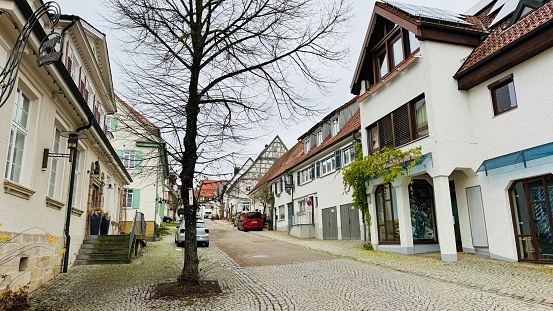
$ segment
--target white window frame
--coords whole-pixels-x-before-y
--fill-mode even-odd
[[[56,194],[56,188],[57,180],[59,177],[58,172],[62,171],[60,160],[58,157],[51,157],[50,160],[50,170],[48,182],[48,197],[53,198],[57,198]],[[59,153],[62,146],[61,135],[61,131],[56,127],[54,131],[54,134],[52,146],[52,153]]]
[[[278,220],[280,221],[284,221],[285,219],[285,205],[280,205],[278,209],[279,213],[279,215]]]
[[[122,207],[124,208],[131,209],[133,208],[133,202],[134,196],[133,198],[134,189],[129,189],[125,188],[124,190],[123,188],[124,198],[122,203]],[[130,200],[129,199],[130,197]],[[130,205],[129,203],[130,202]]]
[[[317,133],[317,145],[321,145],[323,141],[322,132],[322,130],[319,130]]]
[[[339,130],[339,122],[338,118],[334,118],[332,121],[332,136],[334,136],[338,134]]]
[[[310,148],[310,141],[309,139],[305,139],[304,142],[304,152],[307,153],[309,152]]]
[[[311,166],[309,166],[300,171],[300,185],[302,185],[309,182],[313,179]]]
[[[122,160],[124,167],[128,169],[132,169],[136,167],[137,160],[136,159],[136,150],[123,150],[123,155]]]
[[[321,168],[320,166],[321,176],[323,176],[328,175],[336,170],[336,159],[334,155],[332,155],[320,161]]]
[[[77,153],[75,157],[76,165],[75,176],[74,180],[73,193],[72,203],[73,207],[74,208],[80,205],[77,204],[77,193],[81,193],[79,191],[80,169],[81,163],[82,163],[81,158],[83,151],[82,151],[77,148],[76,151]]]
[[[16,92],[16,98],[12,118],[9,141],[8,144],[8,153],[5,174],[5,178],[16,183],[21,183],[21,178],[24,172],[25,155],[25,151],[29,133],[31,105],[31,100],[18,88]],[[19,159],[16,158],[16,151],[18,139],[18,134],[20,134],[23,140],[23,143],[19,151],[21,155]],[[26,112],[25,110],[25,98],[27,102]],[[18,173],[14,173],[16,169]]]
[[[352,145],[348,147],[343,149],[342,152],[342,166],[344,166],[354,161],[355,159],[355,145]]]

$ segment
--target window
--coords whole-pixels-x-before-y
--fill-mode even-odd
[[[345,149],[344,148],[342,152],[343,156],[343,165],[346,165],[354,161],[355,159],[355,145],[353,145]]]
[[[398,66],[404,59],[403,54],[403,41],[400,35],[392,44],[392,49],[393,63],[394,67]]]
[[[417,51],[420,47],[420,43],[419,41],[416,37],[414,33],[410,32],[408,32],[408,38],[409,42],[410,52],[409,54],[411,54]]]
[[[317,145],[321,145],[323,141],[322,131],[320,129],[317,133]]]
[[[433,187],[425,180],[420,180],[414,179],[410,186],[409,196],[410,202],[411,219],[413,235],[413,241],[437,241],[435,221],[435,213],[433,204],[434,200],[433,195]]]
[[[125,168],[130,169],[135,168],[139,168],[141,167],[142,157],[142,153],[141,151],[133,150],[120,150],[119,149],[118,154],[122,161]]]
[[[250,202],[246,201],[242,201],[244,202],[241,202],[241,205],[242,211],[249,211],[250,209]]]
[[[377,80],[379,80],[388,73],[388,62],[387,58],[386,51],[384,48],[376,58]]]
[[[405,145],[416,139],[430,135],[429,134],[425,99],[424,94],[405,104],[400,107],[371,125],[367,128],[369,143],[369,152],[372,153],[380,151],[382,147],[395,148]]]
[[[494,111],[494,115],[497,115],[517,107],[517,104],[514,86],[513,75],[510,75],[488,86],[491,92],[492,99]]]
[[[310,141],[309,139],[305,139],[304,142],[304,153],[307,154],[309,152],[310,148]]]
[[[379,240],[381,244],[396,244],[400,242],[399,229],[399,225],[397,207],[395,207],[392,201],[392,189],[389,183],[385,185],[379,185],[376,190],[375,195],[377,214],[377,221]]]
[[[124,189],[123,196],[123,207],[126,208],[132,208],[133,206],[133,195],[134,189]]]
[[[336,163],[335,156],[333,155],[329,157],[328,157],[321,161],[320,160],[321,170],[321,176],[325,175],[335,170],[336,168]]]
[[[124,189],[123,196],[123,207],[125,208],[129,208],[138,209],[140,206],[140,189]]]
[[[412,109],[414,116],[414,124],[415,138],[418,138],[429,135],[428,124],[426,108],[426,102],[424,97],[420,99],[412,102]]]
[[[76,163],[75,164],[76,168],[74,182],[74,189],[73,193],[72,202],[73,207],[78,206],[76,202],[77,197],[77,193],[79,193],[78,187],[79,183],[78,180],[79,182],[80,169],[79,171],[80,165],[80,152],[77,148],[75,151],[76,152],[75,159]]]
[[[334,118],[336,119],[333,119],[332,124],[332,136],[338,135],[337,134],[339,131],[339,125],[338,118]]]
[[[5,178],[18,183],[20,182],[23,164],[25,144],[28,133],[28,126],[30,106],[30,100],[24,95],[20,89],[17,88],[16,99],[12,116],[12,122],[8,144],[8,151]]]
[[[245,186],[245,190],[246,192],[250,192],[251,191],[251,187],[252,186],[249,185]]]
[[[279,206],[278,211],[279,212],[278,219],[280,220],[284,220],[285,218],[285,207],[286,206],[283,205]]]
[[[304,215],[306,210],[306,203],[305,199],[301,199],[303,200],[299,200],[298,203],[299,211],[299,215]]]
[[[55,192],[55,187],[58,169],[59,159],[56,157],[54,157],[50,159],[50,173],[48,187],[48,195],[50,198],[54,198]],[[55,129],[52,151],[54,153],[59,153],[60,151],[60,143],[61,137],[59,129]]]
[[[311,166],[304,169],[299,172],[299,178],[300,184],[303,184],[312,180],[313,178],[314,180],[314,165]]]

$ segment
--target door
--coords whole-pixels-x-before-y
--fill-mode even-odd
[[[337,219],[337,214],[336,207],[322,209],[322,224],[323,236],[323,240],[338,240]]]
[[[351,206],[351,204],[340,205],[341,225],[341,238],[344,240],[357,240],[361,239],[359,217],[359,210]]]
[[[516,238],[518,254],[520,260],[553,262],[553,219],[551,202],[553,201],[553,174],[532,179],[515,182],[511,189],[510,194]]]
[[[293,219],[294,213],[293,202],[289,203],[288,204],[288,230],[291,230],[293,226]]]

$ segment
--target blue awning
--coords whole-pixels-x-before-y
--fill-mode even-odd
[[[518,164],[523,163],[525,168],[527,166],[527,162],[538,159],[550,156],[553,156],[553,142],[546,144],[522,150],[497,157],[485,160],[480,166],[476,172],[481,172],[485,171],[487,176],[489,170],[495,169],[499,168]]]

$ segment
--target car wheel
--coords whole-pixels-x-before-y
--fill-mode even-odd
[[[209,247],[209,240],[207,243],[206,241],[204,245],[206,246],[204,247]]]
[[[184,244],[183,246],[184,243],[181,243],[177,242],[177,246],[180,247],[184,247]]]
[[[249,230],[244,227],[243,230],[245,232],[247,232]]]

